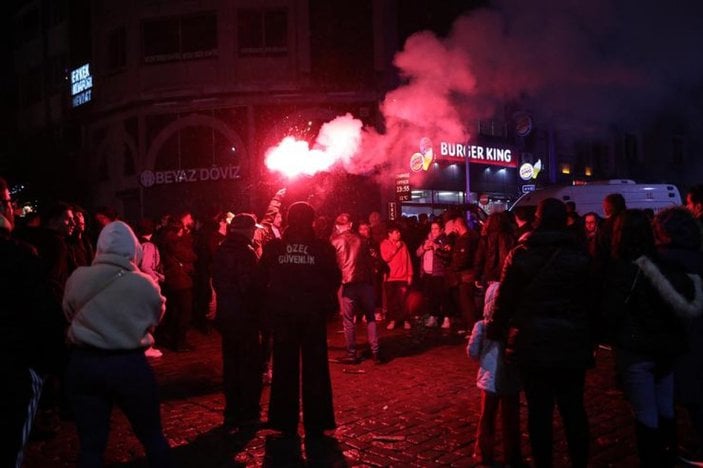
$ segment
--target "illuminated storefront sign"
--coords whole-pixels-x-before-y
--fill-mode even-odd
[[[507,148],[457,143],[451,143],[442,141],[439,145],[439,151],[437,156],[445,160],[458,159],[466,159],[473,163],[494,165],[517,168],[517,161],[513,154],[511,149]]]
[[[146,188],[157,185],[180,183],[227,180],[234,180],[240,178],[240,167],[232,165],[222,167],[218,166],[212,167],[157,171],[146,170],[140,173],[139,178],[140,183]]]
[[[403,202],[411,200],[411,195],[410,174],[405,173],[397,176],[396,179],[396,198],[398,202]]]
[[[71,86],[72,106],[74,108],[91,101],[92,97],[93,78],[90,72],[88,63],[71,71]]]
[[[519,171],[519,175],[521,179],[527,181],[532,180],[537,178],[542,168],[541,165],[541,160],[538,160],[534,165],[529,163],[524,163],[520,166]]]
[[[412,154],[410,161],[410,167],[413,172],[426,171],[428,170],[430,165],[434,160],[434,156],[431,139],[423,137],[420,142],[420,152]]]

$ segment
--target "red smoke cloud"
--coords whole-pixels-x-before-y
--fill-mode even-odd
[[[582,138],[604,131],[612,125],[638,125],[651,118],[665,106],[686,103],[690,100],[689,92],[703,83],[703,64],[699,50],[703,40],[703,10],[697,0],[682,0],[664,4],[658,0],[567,0],[560,2],[549,0],[496,0],[490,9],[475,10],[456,20],[448,37],[440,38],[426,31],[411,35],[393,61],[405,83],[387,94],[381,104],[385,127],[383,134],[362,126],[348,114],[340,127],[348,128],[342,150],[336,150],[337,125],[318,137],[317,146],[308,153],[331,164],[341,163],[348,172],[363,173],[380,166],[395,170],[407,165],[407,158],[418,150],[421,137],[428,137],[433,141],[468,141],[477,119],[506,119],[505,106],[529,110],[535,117],[537,125]]]

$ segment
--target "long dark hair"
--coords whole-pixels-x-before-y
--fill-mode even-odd
[[[611,248],[612,248],[612,256],[616,259],[628,261],[632,261],[643,255],[652,258],[656,257],[656,252],[653,231],[651,224],[647,216],[643,210],[635,209],[627,209],[616,216],[614,225]]]

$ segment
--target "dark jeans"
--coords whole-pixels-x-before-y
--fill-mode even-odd
[[[473,282],[461,282],[456,286],[451,289],[451,296],[457,311],[461,320],[463,320],[467,331],[470,333],[475,322],[479,319],[475,300],[474,296],[475,290],[474,286]]]
[[[477,438],[475,448],[475,456],[481,464],[492,465],[494,461],[494,453],[496,426],[499,408],[501,413],[503,440],[505,463],[519,466],[522,461],[520,443],[520,402],[519,393],[509,394],[497,394],[482,389],[482,401],[481,414],[477,430]]]
[[[185,347],[187,343],[186,336],[192,315],[193,301],[193,296],[192,289],[187,289],[173,290],[169,288],[165,288],[164,293],[167,299],[166,306],[166,311],[161,328],[160,333],[166,340],[166,346],[177,349]]]
[[[274,319],[273,328],[273,374],[269,410],[269,423],[272,428],[286,432],[293,433],[297,431],[300,403],[301,373],[302,371],[302,397],[304,425],[306,432],[316,432],[335,428],[335,422],[332,398],[332,391],[328,360],[325,313],[320,312],[318,317],[310,316],[289,316],[279,321]]]
[[[168,443],[163,435],[155,376],[144,355],[143,350],[113,352],[91,349],[75,349],[71,355],[66,374],[66,383],[70,400],[73,406],[80,444],[79,467],[98,467],[103,465],[102,459],[108,440],[112,407],[115,403],[126,415],[137,437],[144,447],[150,467],[173,467]]]
[[[222,337],[223,379],[225,402],[224,416],[226,424],[238,425],[244,423],[258,421],[260,416],[260,398],[262,390],[262,347],[260,342],[258,325],[254,324],[242,324],[234,329],[224,329],[220,330]]]
[[[406,281],[388,281],[384,283],[385,287],[387,306],[387,320],[404,321],[409,320],[407,309],[406,300],[408,289],[408,285]]]
[[[422,275],[421,280],[424,304],[424,310],[426,314],[440,318],[448,315],[447,310],[448,288],[447,289],[444,276]]]
[[[589,429],[587,416],[583,404],[585,369],[573,369],[522,367],[520,370],[528,406],[528,427],[533,456],[537,467],[553,467],[552,456],[552,435],[553,413],[555,402],[561,415],[572,467],[587,467],[589,444]]]
[[[347,354],[350,356],[356,356],[356,344],[354,316],[356,309],[360,310],[366,318],[367,322],[367,336],[372,353],[378,353],[379,349],[379,344],[377,330],[377,325],[375,321],[375,307],[373,285],[369,283],[349,283],[343,285],[341,291],[340,305],[346,344]]]
[[[29,368],[9,369],[2,369],[3,383],[0,387],[0,432],[3,436],[3,440],[0,446],[0,466],[5,467],[21,466],[22,455],[24,447],[29,437],[33,420],[37,410],[43,382],[41,377]]]

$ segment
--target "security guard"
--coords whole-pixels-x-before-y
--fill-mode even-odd
[[[316,239],[312,226],[315,216],[314,210],[307,202],[296,202],[290,206],[287,215],[288,226],[281,239],[274,239],[265,246],[259,265],[262,283],[265,287],[266,306],[273,328],[273,375],[269,411],[269,426],[289,436],[296,436],[299,411],[301,368],[302,376],[303,419],[306,437],[322,436],[324,431],[335,428],[331,383],[329,371],[326,332],[326,317],[337,308],[336,293],[341,281],[341,274],[336,262],[335,250],[328,241]]]

